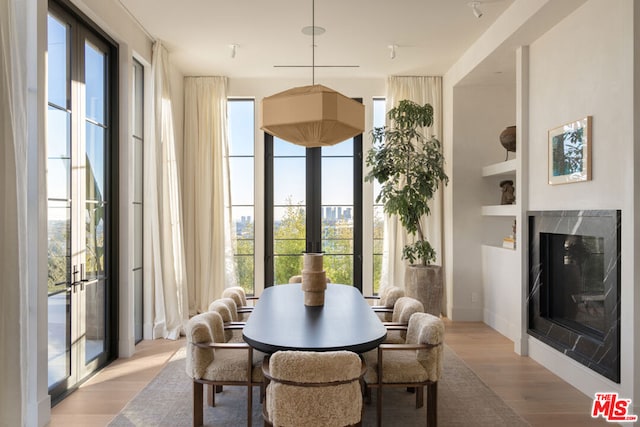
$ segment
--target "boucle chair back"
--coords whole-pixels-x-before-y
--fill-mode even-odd
[[[408,323],[410,318],[412,314],[419,312],[424,312],[424,308],[421,302],[413,298],[409,297],[402,297],[397,300],[395,304],[392,318],[392,322],[397,323]]]
[[[409,297],[399,297],[395,304],[392,316],[392,322],[397,323],[408,324],[410,317],[415,313],[424,312],[424,308],[422,303],[416,299]],[[406,339],[406,331],[403,330],[398,333],[402,339]]]
[[[395,304],[398,299],[405,296],[404,290],[402,288],[395,286],[389,286],[384,288],[380,291],[379,296],[379,305],[384,306],[389,308],[393,308]]]
[[[242,307],[246,305],[246,304],[243,300],[243,294],[245,293],[240,293],[236,287],[229,287],[231,288],[226,288],[222,293],[222,298],[232,298],[238,307]]]
[[[194,344],[216,342],[221,343],[225,342],[223,322],[221,315],[214,311],[199,314],[193,317],[188,321],[186,331],[187,346],[186,367],[187,374],[196,379],[202,378],[208,365],[214,360],[214,350],[209,348],[200,348]]]
[[[220,300],[215,300],[208,306],[208,311],[214,311],[219,313],[225,323],[234,321],[233,316],[230,309],[228,304],[226,304]]]
[[[209,305],[208,310],[209,311],[217,312],[221,316],[224,323],[234,322],[232,313],[228,305],[223,302],[219,300],[216,300]],[[233,330],[225,330],[225,340],[226,342],[230,341],[233,337]]]
[[[274,426],[346,426],[360,423],[362,414],[362,395],[360,381],[363,371],[362,361],[357,354],[346,351],[322,352],[290,351],[281,351],[273,354],[270,358],[268,364],[270,382],[266,392],[265,415]]]
[[[426,313],[414,313],[409,320],[408,329],[406,339],[406,344],[426,344],[431,348],[418,350],[416,354],[417,359],[427,372],[430,380],[434,382],[438,381],[441,375],[442,371],[444,351],[444,334],[445,330],[443,321],[439,317]]]
[[[245,289],[240,286],[235,286],[227,288],[228,289],[236,291],[241,298],[242,306],[247,306],[247,301]]]
[[[228,298],[221,298],[215,301],[218,301],[227,306],[231,314],[232,320],[233,322],[237,322],[239,318],[239,316],[237,310],[237,305],[234,299],[230,298],[226,297]],[[210,308],[209,311],[213,311]]]

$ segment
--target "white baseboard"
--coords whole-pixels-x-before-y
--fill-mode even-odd
[[[50,423],[51,417],[51,400],[50,395],[46,394],[42,399],[37,402],[37,420],[35,420],[35,425],[39,427],[43,427]]]
[[[450,320],[455,321],[483,321],[483,309],[479,308],[465,308],[451,307],[451,313]]]
[[[120,339],[118,345],[118,357],[125,358],[129,358],[134,354],[135,350],[135,338],[128,338],[126,339]]]
[[[509,339],[515,342],[518,338],[514,333],[514,325],[505,318],[495,313],[485,309],[484,311],[483,320],[486,324],[495,330]]]

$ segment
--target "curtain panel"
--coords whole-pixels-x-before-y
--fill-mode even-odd
[[[150,273],[144,275],[145,279],[144,287],[151,293],[152,311],[151,315],[152,327],[152,338],[161,338],[178,339],[188,318],[188,293],[184,254],[181,209],[181,198],[172,109],[173,102],[170,85],[170,68],[167,50],[159,41],[153,45],[152,68],[152,125],[149,146],[145,148],[144,204],[145,239],[144,269]]]
[[[189,286],[189,314],[207,311],[209,304],[220,296],[225,287],[234,286],[236,282],[231,237],[231,228],[228,149],[227,108],[227,77],[185,77],[184,149],[184,169],[183,180],[186,266]]]
[[[433,121],[432,126],[426,129],[426,135],[432,135],[441,141],[442,135],[442,78],[438,76],[392,76],[387,79],[386,112],[397,106],[401,100],[407,99],[422,105],[429,103],[433,108]],[[384,229],[383,256],[381,274],[380,290],[387,286],[397,286],[404,287],[404,276],[407,263],[401,259],[403,247],[410,241],[411,237],[406,233],[397,217],[389,217],[385,216]],[[441,264],[443,247],[443,193],[441,186],[436,193],[430,204],[431,215],[422,218],[421,225],[427,239],[436,251],[437,257],[436,264]]]
[[[25,58],[26,34],[19,24],[25,5],[21,0],[5,0],[0,3],[0,212],[0,270],[2,277],[0,288],[0,376],[0,417],[4,425],[19,426],[26,423],[28,353],[27,348],[28,327],[27,286],[28,282],[27,255],[27,149],[26,99],[27,95]]]

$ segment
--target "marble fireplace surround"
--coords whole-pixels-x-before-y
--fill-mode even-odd
[[[583,210],[581,211],[528,211],[529,243],[529,263],[528,334],[611,380],[620,383],[620,238],[621,210]],[[604,312],[602,332],[591,331],[586,327],[574,327],[566,322],[554,319],[551,298],[554,287],[566,285],[565,283],[554,283],[554,276],[545,265],[551,257],[547,254],[554,246],[548,243],[550,235],[563,236],[588,236],[592,239],[599,239],[604,243],[603,290],[599,303]],[[565,282],[556,278],[555,282]]]

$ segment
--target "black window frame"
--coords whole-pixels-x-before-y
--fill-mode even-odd
[[[306,163],[306,238],[305,247],[307,252],[322,252],[322,206],[321,202],[322,190],[321,186],[322,170],[322,151],[320,147],[306,149],[305,155]],[[353,282],[353,286],[362,292],[363,251],[363,205],[362,201],[363,193],[363,135],[359,134],[353,138]],[[265,224],[264,287],[269,287],[274,285],[274,207],[274,137],[265,131],[264,136],[264,143],[265,173],[264,178]],[[354,98],[361,103],[362,99]]]

